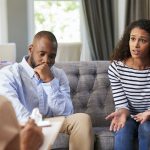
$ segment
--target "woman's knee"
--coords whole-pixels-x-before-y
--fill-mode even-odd
[[[133,138],[135,134],[137,129],[137,125],[135,121],[132,119],[128,119],[126,123],[125,122],[125,126],[115,133],[115,136],[121,138],[119,137],[126,138],[128,139],[128,137]]]
[[[150,121],[147,121],[139,125],[139,134],[142,133],[146,134],[150,134]]]

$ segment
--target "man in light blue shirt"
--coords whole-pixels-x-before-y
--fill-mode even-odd
[[[70,150],[93,150],[93,138],[91,126],[91,121],[88,115],[80,113],[76,114],[73,114],[73,107],[72,102],[70,98],[70,89],[68,80],[65,73],[62,69],[59,69],[54,66],[57,49],[57,41],[55,37],[51,32],[45,31],[41,31],[34,36],[33,43],[29,46],[28,51],[28,55],[23,58],[22,62],[18,63],[15,63],[0,70],[0,95],[6,96],[11,102],[15,110],[17,117],[19,121],[27,121],[31,113],[34,108],[39,108],[40,113],[45,117],[66,116],[64,124],[61,130],[61,132],[65,133],[70,134],[70,138],[69,147]]]

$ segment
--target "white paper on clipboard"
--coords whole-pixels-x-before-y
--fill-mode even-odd
[[[44,127],[43,126],[42,131],[44,135],[44,142],[42,146],[41,146],[39,150],[49,150],[51,146],[52,146],[56,139],[62,126],[64,122],[65,118],[64,116],[59,116],[61,117],[56,117],[45,119],[49,121],[50,121],[50,126],[48,127]]]

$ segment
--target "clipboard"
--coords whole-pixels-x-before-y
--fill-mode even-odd
[[[44,142],[40,148],[39,150],[49,150],[54,143],[57,137],[64,122],[65,118],[64,116],[60,116],[58,117],[46,118],[46,120],[50,122],[50,126],[42,127],[42,131],[44,136]]]

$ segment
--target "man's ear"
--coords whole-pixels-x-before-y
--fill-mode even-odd
[[[32,53],[33,45],[34,44],[30,44],[28,47],[28,54],[31,54]]]

